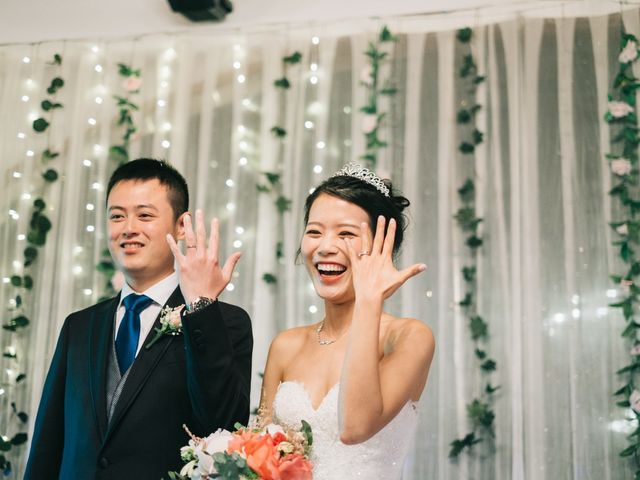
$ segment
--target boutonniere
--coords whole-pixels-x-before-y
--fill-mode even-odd
[[[157,341],[165,335],[170,335],[174,336],[182,333],[182,328],[181,313],[185,306],[184,304],[180,305],[180,306],[173,308],[169,306],[165,306],[161,311],[160,316],[160,328],[155,328],[155,337],[144,347],[147,349],[151,348]]]

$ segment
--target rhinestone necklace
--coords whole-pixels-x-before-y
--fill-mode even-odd
[[[322,320],[322,321],[319,326],[315,329],[317,337],[317,340],[319,344],[324,346],[326,345],[330,345],[336,342],[345,334],[348,329],[348,328],[337,337],[337,338],[329,340],[323,340],[321,337],[321,333],[323,330],[325,326],[325,320]]]

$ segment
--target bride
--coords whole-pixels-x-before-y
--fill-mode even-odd
[[[272,342],[265,371],[260,405],[263,418],[296,427],[303,418],[311,425],[313,434],[314,480],[335,480],[347,478],[372,478],[399,479],[417,420],[416,405],[425,386],[435,346],[433,335],[426,325],[416,319],[396,317],[382,310],[384,303],[405,281],[427,268],[423,263],[397,270],[392,260],[402,244],[405,220],[402,210],[410,204],[406,197],[394,196],[391,184],[356,164],[350,164],[325,181],[308,196],[305,206],[305,228],[299,252],[319,297],[324,300],[325,318],[318,324],[290,329],[279,334]]]

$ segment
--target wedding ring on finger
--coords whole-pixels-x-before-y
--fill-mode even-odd
[[[371,252],[367,251],[363,251],[358,253],[358,257],[367,256],[371,255]]]

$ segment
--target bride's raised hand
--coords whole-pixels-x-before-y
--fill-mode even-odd
[[[186,248],[185,255],[181,252],[175,240],[171,234],[167,234],[167,241],[176,261],[178,269],[180,288],[187,303],[191,303],[198,297],[217,298],[230,281],[234,269],[242,253],[236,252],[229,256],[223,266],[219,263],[219,223],[217,218],[212,219],[209,241],[207,245],[203,213],[199,208],[195,216],[195,233],[194,231],[190,215],[186,215],[184,219],[184,228]]]
[[[418,263],[401,270],[395,267],[392,256],[397,225],[394,219],[390,219],[385,236],[385,216],[379,216],[377,221],[375,235],[371,239],[371,231],[367,223],[363,222],[360,226],[361,236],[360,252],[356,251],[352,238],[348,237],[344,238],[350,262],[354,287],[356,298],[388,298],[402,285],[410,278],[418,274],[426,269],[426,264]]]

